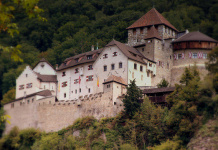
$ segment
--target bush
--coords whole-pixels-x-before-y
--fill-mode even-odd
[[[89,128],[89,127],[94,125],[94,124],[97,120],[92,116],[88,116],[86,117],[85,117],[81,119],[82,118],[77,119],[74,123],[73,128],[78,130],[85,129]]]
[[[133,146],[129,144],[124,144],[120,146],[120,150],[137,150],[139,149],[135,146]]]
[[[182,150],[183,148],[182,149],[179,141],[172,141],[168,140],[165,142],[161,143],[161,145],[157,146],[155,146],[153,150]]]

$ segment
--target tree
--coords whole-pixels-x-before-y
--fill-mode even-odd
[[[130,118],[134,116],[135,112],[137,112],[140,107],[140,98],[142,98],[142,93],[140,89],[136,86],[135,79],[132,81],[130,81],[130,83],[127,88],[127,95],[126,93],[124,100],[123,98],[123,103],[125,108],[124,109],[125,112]]]
[[[164,80],[163,78],[159,84],[157,84],[158,88],[167,87],[168,87],[169,83],[166,79],[165,81],[165,77]]]

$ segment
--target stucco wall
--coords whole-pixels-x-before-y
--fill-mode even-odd
[[[48,75],[56,75],[56,71],[48,64],[45,62],[41,62],[37,64],[37,66],[33,69],[36,73],[37,72],[41,74]]]

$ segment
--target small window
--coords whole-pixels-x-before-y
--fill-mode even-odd
[[[108,54],[104,54],[103,56],[103,60],[104,59],[108,58]]]
[[[133,31],[133,35],[136,35],[136,29],[134,27]]]
[[[111,64],[111,70],[114,70],[115,68],[115,64]]]
[[[152,67],[152,63],[149,63],[149,67]]]
[[[182,59],[182,54],[178,54],[178,59]]]
[[[137,69],[137,64],[135,62],[134,67],[134,69],[138,70]]]
[[[80,94],[81,92],[81,87],[79,90]]]
[[[107,84],[107,88],[110,88],[110,84]]]
[[[11,108],[14,108],[14,103],[12,103],[11,106]]]
[[[62,83],[62,87],[66,87],[67,85],[67,81],[63,82]]]
[[[79,69],[77,67],[75,70],[75,74],[78,73],[79,73]]]
[[[142,73],[143,69],[143,66],[140,66],[140,70]]]
[[[89,75],[91,76],[86,76],[86,81],[93,81],[93,75]]]
[[[65,76],[66,76],[66,72],[62,72],[62,77]]]
[[[192,58],[197,58],[197,53],[193,53],[192,56]]]
[[[170,54],[170,58],[171,60],[171,56]]]
[[[75,90],[75,94],[77,94],[77,90]]]
[[[119,63],[119,68],[122,68],[122,62]]]
[[[27,85],[26,83],[26,88],[32,88],[32,83],[28,83]]]
[[[28,74],[26,74],[26,77],[28,77]]]
[[[113,54],[113,58],[115,56],[117,56],[117,52],[114,52]]]
[[[88,61],[90,59],[92,59],[92,55],[88,55],[87,57]]]
[[[203,53],[203,59],[207,59],[207,53]]]
[[[89,65],[88,68],[88,70],[93,70],[93,69],[92,65]]]
[[[79,59],[78,57],[76,60],[75,58],[76,63],[78,63]]]
[[[147,76],[148,78],[150,73],[148,72],[147,72]]]
[[[116,105],[116,102],[114,102],[114,105]]]
[[[88,90],[88,93],[92,92],[91,91],[90,87]]]
[[[104,66],[104,71],[107,71],[107,66]]]
[[[64,98],[66,98],[66,93],[64,93]]]
[[[142,52],[144,52],[144,48],[142,48]]]
[[[27,100],[27,104],[29,104],[30,100]]]
[[[34,102],[34,98],[32,98],[32,102]]]
[[[23,90],[24,89],[24,85],[19,85],[19,90]]]
[[[79,83],[79,79],[75,79],[74,81],[74,85],[75,84]]]

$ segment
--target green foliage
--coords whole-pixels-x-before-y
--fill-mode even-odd
[[[159,84],[157,84],[158,89],[159,88],[166,87],[168,87],[169,83],[165,78],[164,79],[163,78]]]
[[[185,150],[185,148],[181,148],[181,142],[177,141],[168,140],[165,142],[161,143],[161,145],[156,146],[155,145],[154,150],[180,150],[184,149]]]
[[[123,103],[125,112],[130,118],[134,116],[135,112],[137,112],[140,106],[140,101],[138,100],[142,97],[142,93],[140,89],[136,86],[135,81],[134,79],[133,81],[131,81],[127,88],[127,95],[126,93],[124,100],[123,98]]]
[[[83,119],[79,118],[74,122],[73,128],[78,130],[90,128],[88,127],[93,126],[96,121],[96,119],[92,116],[88,116],[83,118],[81,118]]]
[[[216,47],[210,52],[208,57],[209,61],[207,64],[207,68],[210,72],[214,74],[218,73],[218,47]]]
[[[137,150],[139,149],[135,146],[133,146],[129,144],[124,144],[120,146],[120,150]]]
[[[12,89],[8,91],[8,92],[3,95],[3,99],[1,101],[2,106],[3,105],[11,101],[15,100],[15,94],[16,90],[17,89],[13,88]]]

